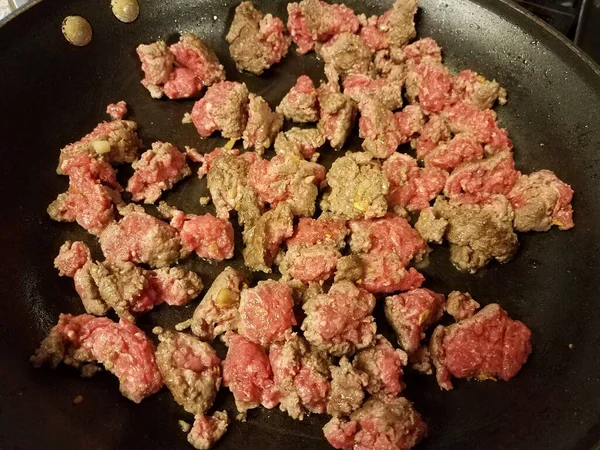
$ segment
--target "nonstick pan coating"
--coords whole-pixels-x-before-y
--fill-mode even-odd
[[[60,148],[84,135],[105,117],[106,104],[123,99],[130,105],[132,119],[138,121],[146,146],[158,139],[209,150],[224,142],[218,138],[201,140],[192,126],[180,124],[183,114],[191,109],[193,101],[154,101],[140,84],[141,73],[134,47],[161,38],[173,43],[180,32],[194,31],[217,51],[230,79],[241,80],[275,106],[299,74],[308,73],[316,80],[322,77],[322,67],[315,57],[291,55],[260,78],[235,72],[224,38],[236,1],[170,0],[142,2],[140,18],[130,26],[119,22],[111,14],[108,0],[45,0],[0,26],[0,191],[2,195],[0,246],[0,449],[74,449],[189,448],[176,420],[192,418],[184,414],[166,389],[137,406],[119,395],[116,379],[106,372],[84,381],[68,368],[33,370],[27,360],[61,312],[83,313],[70,279],[59,278],[51,262],[65,239],[94,240],[76,225],[51,222],[44,210],[68,183],[54,173]],[[600,254],[600,75],[597,68],[554,32],[503,0],[421,0],[418,18],[419,36],[431,36],[440,43],[451,69],[471,68],[490,78],[496,78],[509,92],[509,104],[498,109],[500,123],[508,129],[514,141],[517,167],[525,173],[547,167],[575,188],[575,228],[570,231],[520,235],[521,248],[515,260],[505,265],[494,264],[472,276],[459,273],[449,265],[447,248],[436,248],[426,272],[427,287],[446,293],[454,289],[467,290],[482,304],[499,301],[512,316],[525,322],[533,330],[533,356],[512,382],[457,382],[455,390],[441,393],[433,378],[407,374],[407,393],[431,428],[420,449],[590,449],[600,440],[600,277],[598,273]],[[217,449],[328,449],[320,429],[327,418],[314,416],[297,423],[277,410],[252,410],[246,423],[234,422]],[[67,44],[60,31],[61,20],[69,14],[81,14],[91,22],[95,34],[90,45],[79,49]],[[167,195],[165,200],[194,214],[203,211],[196,199],[205,193],[205,182],[193,178]],[[160,307],[138,321],[147,332],[157,323],[170,326],[190,316],[195,304],[181,308]],[[348,5],[368,15],[383,12],[392,2],[348,1]],[[202,263],[196,259],[189,263],[209,283],[224,265]],[[257,1],[261,10],[285,17],[285,1]],[[234,413],[232,398],[225,389],[216,404]],[[76,407],[71,401],[82,394],[84,402]],[[239,247],[234,265],[241,266]],[[358,148],[356,138],[348,146]]]

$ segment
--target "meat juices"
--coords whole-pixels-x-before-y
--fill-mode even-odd
[[[349,97],[341,93],[332,90],[330,86],[322,85],[319,89],[318,94],[320,119],[318,125],[319,129],[333,148],[337,150],[342,148],[350,133],[356,117],[357,109],[356,103]]]
[[[277,155],[288,155],[296,157],[300,157],[314,162],[318,159],[319,155],[317,151],[320,147],[324,145],[326,140],[325,136],[316,128],[303,129],[295,127],[287,131],[279,134],[275,140],[274,149]]]
[[[294,122],[301,123],[316,122],[319,120],[318,99],[317,91],[311,79],[307,75],[303,75],[298,78],[296,83],[284,97],[277,108],[277,112],[282,114],[285,118]]]
[[[229,388],[235,399],[236,407],[240,413],[239,417],[244,421],[247,410],[255,408],[262,404],[265,408],[272,409],[279,403],[279,394],[274,384],[272,371],[268,356],[262,346],[256,344],[242,336],[235,334],[228,334],[225,339],[229,348],[225,359],[222,365],[224,386]]]
[[[188,442],[197,450],[207,450],[213,447],[213,446],[225,433],[229,424],[229,419],[226,411],[217,411],[212,416],[198,415],[195,418],[194,423],[187,437]]]
[[[410,355],[416,351],[425,335],[425,330],[440,319],[443,313],[445,304],[445,300],[444,296],[427,289],[419,288],[401,294],[385,298],[385,313],[388,321],[394,330],[397,336],[399,345]]]
[[[374,398],[370,399],[358,410],[351,415],[349,420],[333,418],[323,428],[324,435],[330,444],[336,449],[351,450],[370,450],[375,448],[388,449],[408,450],[418,444],[427,435],[427,427],[418,412],[414,410],[412,403],[403,397],[399,397],[393,400],[384,401]]]
[[[372,313],[375,303],[375,297],[365,290],[355,286],[351,281],[340,281],[333,284],[327,294],[322,293],[308,299],[303,306],[306,317],[301,327],[308,342],[316,348],[326,351],[335,356],[349,355],[372,344],[375,339],[376,327]]]
[[[155,203],[159,199],[163,192],[170,189],[178,182],[191,174],[191,170],[187,164],[185,155],[178,150],[172,144],[160,142],[156,142],[152,144],[152,149],[147,151],[142,154],[140,159],[132,164],[135,171],[128,182],[127,191],[132,193],[132,201],[143,201],[149,204]]]
[[[81,370],[82,376],[91,376],[99,370],[95,363],[103,364],[105,368],[119,378],[121,394],[137,403],[158,391],[162,387],[163,382],[155,360],[155,349],[153,344],[141,330],[125,320],[116,323],[107,318],[98,318],[87,314],[76,316],[61,313],[58,323],[50,331],[30,360],[36,369],[47,363],[54,369],[61,362]]]
[[[345,78],[350,75],[359,74],[369,75],[373,73],[372,58],[373,52],[360,37],[355,34],[348,32],[343,32],[336,35],[330,40],[318,48],[318,53],[326,65],[330,65],[331,68],[343,78]]]
[[[256,287],[245,289],[241,291],[239,310],[240,319],[238,329],[239,334],[254,342],[267,347],[274,342],[281,342],[287,340],[291,335],[292,326],[297,325],[293,310],[294,304],[289,286],[283,282],[269,281],[259,281]]]
[[[446,327],[438,326],[432,336],[430,343],[430,350],[436,369],[436,377],[441,389],[452,390],[451,375],[460,378],[475,378],[481,381],[488,379],[508,381],[514,377],[525,363],[531,352],[531,332],[522,322],[511,319],[506,312],[497,304],[489,304],[471,318],[463,320],[456,324]]]
[[[357,370],[352,366],[347,357],[343,356],[336,367],[335,365],[330,366],[331,378],[331,382],[327,405],[327,413],[334,417],[348,416],[362,405],[365,396],[364,389],[367,385],[368,381],[368,375]]]
[[[283,115],[277,112],[273,112],[267,102],[261,97],[254,94],[249,94],[248,119],[246,127],[243,133],[243,144],[245,149],[252,148],[260,155],[273,144],[277,135],[281,129],[283,124]]]
[[[402,107],[402,96],[403,80],[380,78],[374,79],[368,75],[360,74],[354,74],[346,77],[343,82],[343,92],[358,104],[366,102],[370,100],[378,103],[388,110],[393,111]]]
[[[160,342],[156,351],[156,361],[164,382],[173,395],[177,403],[183,407],[187,412],[196,415],[204,415],[211,406],[221,385],[221,362],[213,348],[207,343],[203,342],[192,336],[187,334],[165,330],[157,326],[153,331],[158,337]]]
[[[237,139],[241,138],[246,126],[248,118],[248,111],[249,93],[245,84],[231,81],[222,81],[210,87],[205,94],[204,97],[195,103],[191,113],[191,118],[194,125],[202,137],[208,137],[216,131],[220,131],[223,137],[228,138]]]
[[[269,14],[264,15],[254,7],[251,1],[241,2],[236,8],[234,17],[226,39],[230,45],[229,50],[238,70],[245,71],[260,75],[274,64],[279,62],[285,55],[291,42],[290,38],[284,34],[285,28],[282,20]]]

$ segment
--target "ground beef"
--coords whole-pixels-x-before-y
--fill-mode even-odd
[[[317,91],[311,79],[307,75],[303,75],[298,78],[296,83],[284,97],[277,108],[277,112],[283,114],[285,118],[294,122],[301,123],[315,122],[319,120],[318,99]]]
[[[158,391],[162,387],[163,382],[155,360],[155,349],[151,340],[138,328],[125,320],[116,323],[107,318],[99,318],[89,315],[74,316],[67,314],[61,314],[58,323],[50,331],[30,360],[35,368],[47,364],[54,368],[61,362],[82,370],[82,376],[92,376],[98,369],[94,364],[99,363],[119,378],[121,394],[137,403]]]
[[[349,153],[334,161],[327,175],[327,183],[330,189],[325,194],[321,203],[322,210],[336,216],[351,219],[380,217],[386,214],[388,206],[386,198],[389,188],[389,183],[382,170],[380,163],[372,159],[372,156],[366,153]]]
[[[462,293],[458,291],[452,291],[448,296],[445,308],[448,314],[450,314],[457,322],[472,317],[480,306],[480,304],[473,299],[469,293]]]
[[[151,289],[156,293],[156,304],[164,302],[172,306],[180,306],[185,305],[198,296],[204,287],[201,278],[193,271],[187,270],[181,267],[172,267],[170,268],[165,268],[149,271],[147,274]]]
[[[373,51],[358,35],[348,32],[344,32],[336,35],[326,43],[318,48],[318,53],[320,57],[326,65],[330,65],[342,78],[355,74],[360,74],[369,75],[373,74],[373,67],[372,63]]]
[[[191,170],[187,164],[185,155],[170,143],[156,142],[152,144],[152,149],[144,152],[139,160],[133,163],[134,173],[128,182],[127,191],[132,193],[132,201],[143,201],[150,204],[156,202],[163,192],[172,188],[174,184],[191,174]]]
[[[366,391],[372,395],[387,399],[391,399],[396,398],[405,386],[402,381],[403,371],[402,367],[407,364],[407,354],[401,350],[396,350],[385,337],[379,335],[374,346],[360,351],[355,356],[353,360],[353,366],[360,372],[368,375],[368,382],[366,386]]]
[[[345,220],[330,218],[324,218],[322,217],[318,219],[306,218],[300,219],[292,237],[287,240],[286,244],[288,248],[302,244],[309,245],[326,244],[340,249],[345,246],[345,238],[348,233]]]
[[[388,204],[393,207],[398,213],[418,211],[428,207],[430,203],[443,189],[446,182],[447,173],[444,171],[435,167],[420,168],[415,159],[406,154],[395,153],[382,164],[383,171],[390,184],[390,188],[387,196]]]
[[[382,15],[379,19],[377,23],[378,28],[385,33],[388,46],[394,48],[399,48],[403,47],[416,36],[414,19],[417,9],[417,0],[396,0],[391,10]]]
[[[97,286],[91,274],[91,270],[94,265],[90,261],[75,273],[73,278],[75,290],[80,297],[85,310],[88,314],[92,314],[97,316],[101,316],[105,315],[109,312],[110,308],[106,303],[101,296]]]
[[[422,129],[418,137],[411,142],[411,146],[416,149],[416,156],[418,160],[422,160],[431,152],[443,143],[450,140],[451,132],[446,120],[441,115],[430,115],[429,119]]]
[[[363,103],[369,100],[375,101],[382,105],[385,109],[392,111],[402,107],[402,97],[403,79],[398,80],[383,78],[375,79],[367,75],[361,74],[354,74],[345,78],[343,82],[344,94],[348,96],[358,103]]]
[[[427,435],[427,426],[423,421],[420,415],[415,411],[411,402],[401,396],[391,401],[384,401],[373,398],[369,400],[358,410],[352,414],[349,421],[336,418],[331,419],[323,429],[326,438],[334,448],[346,450],[370,450],[374,449],[389,450],[407,450],[418,444]]]
[[[94,158],[111,164],[130,163],[137,159],[139,150],[142,144],[137,135],[137,125],[134,121],[117,120],[109,122],[103,122],[97,125],[94,130],[76,142],[68,145],[61,149],[57,173],[64,174],[63,166],[66,161],[81,154],[86,154]]]
[[[303,338],[293,334],[287,341],[273,344],[270,349],[269,356],[270,362],[273,372],[273,378],[277,389],[281,394],[280,406],[281,410],[288,413],[292,418],[303,420],[305,412],[324,413],[326,409],[327,399],[330,385],[329,380],[329,361],[327,355],[320,351],[312,349]]]
[[[388,46],[387,38],[385,32],[378,27],[379,17],[374,15],[368,18],[364,15],[360,15],[359,19],[361,22],[361,28],[359,32],[360,38],[374,51],[385,50]]]
[[[214,445],[225,433],[229,424],[229,419],[226,411],[217,411],[212,416],[198,415],[195,418],[194,423],[187,437],[188,442],[197,450],[207,450],[213,447]]]
[[[558,179],[554,173],[548,170],[541,170],[528,175],[521,175],[512,189],[507,195],[514,209],[514,226],[516,230],[521,232],[534,231],[548,231],[552,225],[557,225],[562,231],[574,227],[573,216],[573,210],[571,204],[573,193],[572,187]]]
[[[375,303],[375,298],[365,290],[348,281],[341,281],[333,284],[327,294],[321,294],[310,298],[303,306],[306,316],[302,328],[309,343],[319,349],[325,350],[335,356],[347,355],[371,345],[375,340],[376,326],[372,313]]]
[[[410,355],[409,360],[410,367],[414,370],[420,373],[427,375],[433,375],[433,362],[427,345],[423,345],[418,348]]]
[[[385,313],[388,321],[396,333],[399,345],[410,355],[418,349],[421,341],[425,336],[425,330],[440,319],[443,313],[445,304],[445,297],[432,291],[427,289],[419,288],[397,295],[385,298]]]
[[[158,98],[162,97],[163,93],[161,86],[165,84],[169,79],[170,74],[173,69],[174,60],[174,56],[164,41],[161,40],[147,45],[143,44],[138,46],[136,50],[142,64],[142,69],[145,75],[142,83],[149,91],[154,98]]]
[[[497,304],[489,304],[471,318],[447,327],[438,326],[431,339],[430,349],[436,368],[436,377],[440,387],[447,390],[452,389],[451,376],[459,378],[475,378],[479,380],[494,379],[501,379],[507,382],[514,377],[525,363],[531,352],[531,332],[522,322],[511,319],[506,312]]]
[[[234,396],[236,406],[242,418],[245,418],[247,410],[255,408],[262,404],[266,408],[271,409],[278,404],[280,395],[273,381],[273,375],[269,359],[263,347],[237,334],[228,334],[225,339],[229,348],[222,366],[223,372],[223,385],[228,387]]]
[[[287,7],[288,13],[288,18],[287,27],[293,40],[297,45],[297,50],[299,54],[304,54],[312,50],[317,42],[326,42],[336,35],[343,32],[356,33],[360,27],[360,23],[353,10],[344,5],[336,4],[328,4],[320,0],[303,0],[298,3],[289,3]]]
[[[506,90],[500,87],[499,83],[494,80],[490,82],[472,70],[462,70],[454,80],[454,88],[457,98],[461,101],[472,104],[478,108],[484,110],[492,108],[497,100],[500,105],[506,104]]]
[[[451,73],[443,64],[428,58],[424,58],[419,64],[409,64],[408,72],[406,76],[406,94],[409,100],[412,104],[417,103],[426,114],[433,113],[439,113],[454,102],[453,90],[453,79]]]
[[[160,342],[156,351],[156,361],[164,382],[173,395],[177,403],[183,407],[187,412],[196,415],[203,415],[212,405],[221,384],[221,361],[212,347],[207,343],[201,341],[191,335],[163,329],[157,326],[153,331],[158,337]]]
[[[281,19],[274,17],[270,14],[264,15],[254,7],[251,1],[241,2],[236,8],[234,18],[226,38],[230,46],[229,51],[239,71],[245,70],[259,75],[274,64],[279,62],[285,55],[291,42],[290,38],[284,35],[285,28]]]
[[[96,160],[85,153],[83,153],[66,160],[61,168],[69,177],[69,188],[66,192],[61,194],[48,206],[47,211],[50,217],[55,221],[76,222],[93,235],[98,235],[114,220],[116,211],[115,204],[123,203],[119,193],[122,189],[116,181],[116,173],[112,167],[105,162]]]
[[[222,137],[238,139],[241,138],[247,123],[248,115],[248,101],[249,93],[245,84],[231,81],[222,81],[210,87],[202,99],[195,103],[191,115],[192,121],[199,133],[203,137],[207,137],[216,131],[221,131]]]
[[[432,242],[438,244],[442,244],[448,224],[447,220],[441,217],[437,217],[432,206],[424,209],[420,212],[418,220],[415,224],[415,228],[426,242]]]
[[[362,146],[365,151],[374,157],[384,159],[389,157],[394,154],[403,139],[401,135],[398,131],[397,123],[393,113],[377,101],[369,100],[359,104],[359,109],[361,114],[359,122],[359,136],[364,139]]]
[[[327,413],[334,417],[339,417],[348,416],[362,405],[365,395],[364,389],[367,385],[369,379],[367,374],[355,369],[349,361],[347,357],[343,356],[340,360],[338,365],[330,365],[331,381],[327,404]]]
[[[199,90],[225,80],[225,72],[214,52],[200,39],[195,35],[191,33],[185,33],[180,38],[179,42],[170,46],[170,49],[173,54],[178,67],[191,71],[196,78]],[[168,80],[165,86],[165,90],[168,90],[169,82]]]
[[[166,84],[162,88],[162,92],[170,99],[179,99],[193,97],[197,95],[202,90],[203,86],[199,81],[192,70],[179,67],[175,67],[172,71]]]
[[[337,262],[336,267],[336,271],[334,279],[335,282],[343,280],[348,280],[354,282],[362,282],[364,269],[362,260],[360,256],[353,254],[341,257]]]
[[[278,155],[269,160],[259,160],[252,164],[248,173],[248,184],[255,190],[262,201],[274,207],[284,203],[289,205],[294,215],[309,217],[313,215],[315,210],[315,203],[318,193],[318,187],[323,181],[325,177],[325,168],[317,163],[309,162],[290,155]]]
[[[484,155],[484,150],[480,143],[469,133],[459,133],[452,138],[449,142],[443,142],[429,152],[424,157],[424,163],[426,167],[435,167],[450,172],[454,169],[465,163],[476,161],[482,159]]]
[[[506,262],[514,256],[518,246],[517,237],[513,230],[514,213],[508,200],[503,195],[495,195],[488,198],[482,205],[465,203],[455,200],[448,201],[438,196],[432,211],[434,218],[423,219],[419,218],[415,226],[421,235],[427,240],[432,241],[432,233],[436,238],[441,226],[446,222],[445,237],[450,243],[451,260],[458,269],[473,273],[487,264],[490,260],[495,259],[500,262]],[[433,226],[434,232],[430,231]]]
[[[90,251],[86,244],[80,241],[66,241],[60,248],[58,256],[54,259],[54,267],[59,270],[59,276],[74,277],[75,273],[91,261],[91,256]]]
[[[341,93],[334,91],[329,86],[323,85],[319,88],[318,95],[320,110],[320,119],[318,125],[319,129],[329,142],[334,149],[341,149],[346,141],[351,131],[357,112],[357,105],[351,98]]]
[[[134,263],[143,263],[155,268],[166,267],[187,256],[189,252],[183,246],[177,230],[168,224],[141,211],[134,211],[127,214],[118,222],[111,223],[100,235],[100,245],[107,261],[130,261]]]
[[[254,94],[249,94],[248,119],[246,127],[243,133],[243,143],[245,150],[252,147],[261,156],[266,149],[270,148],[283,125],[283,115],[277,112],[273,112],[267,102],[261,97]]]
[[[293,214],[290,206],[286,203],[282,203],[275,208],[267,212],[260,217],[253,226],[245,228],[243,235],[245,247],[243,250],[244,261],[247,267],[255,271],[271,272],[271,267],[279,251],[279,247],[282,242],[293,234]]]
[[[403,143],[409,142],[412,138],[421,133],[425,124],[424,115],[421,109],[418,105],[407,105],[403,110],[394,114],[398,133],[400,136],[400,142]]]
[[[192,332],[203,340],[211,341],[216,337],[228,331],[233,331],[237,330],[239,319],[239,314],[240,292],[244,283],[244,279],[240,273],[231,267],[226,267],[215,279],[213,283],[194,312],[191,322],[191,328]]]
[[[304,129],[295,127],[287,131],[278,135],[275,141],[274,147],[275,151],[278,155],[289,155],[306,159],[315,162],[320,155],[316,151],[325,144],[326,139],[319,129],[315,128],[310,128]]]
[[[513,156],[511,152],[504,152],[494,156],[478,161],[466,163],[456,168],[448,178],[444,189],[444,193],[447,197],[452,198],[461,196],[473,203],[481,202],[493,194],[508,194],[519,178],[520,174],[515,168]]]
[[[126,115],[128,111],[127,109],[127,105],[125,101],[120,101],[114,104],[110,104],[107,106],[106,113],[114,120],[122,120],[125,115]]]
[[[270,280],[258,282],[257,286],[242,290],[239,309],[240,319],[238,330],[239,334],[256,343],[267,346],[275,342],[282,342],[290,337],[292,328],[296,323],[293,309],[294,303],[290,287],[286,283]]]

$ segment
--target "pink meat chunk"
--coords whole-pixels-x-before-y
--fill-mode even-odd
[[[397,128],[400,138],[400,144],[411,141],[409,140],[414,137],[422,131],[425,124],[424,116],[423,113],[418,105],[407,105],[403,110],[394,114]]]
[[[427,289],[419,288],[407,292],[386,298],[385,303],[385,312],[388,321],[397,334],[399,344],[409,355],[415,352],[420,345],[421,340],[425,337],[425,330],[440,319],[443,313],[446,302],[444,296]]]
[[[357,105],[350,97],[335,91],[331,86],[323,85],[319,88],[319,97],[320,119],[318,125],[319,129],[329,142],[334,149],[341,149],[346,141],[352,129],[356,117],[357,109]]]
[[[449,141],[451,136],[450,129],[445,119],[438,115],[430,115],[427,123],[423,127],[418,138],[413,140],[412,145],[416,150],[417,159],[422,160],[431,152],[442,143]]]
[[[229,424],[229,419],[226,411],[217,411],[212,416],[202,415],[196,415],[191,429],[187,437],[188,442],[197,450],[207,450],[213,447],[218,440],[222,438],[226,431]]]
[[[267,281],[260,281],[256,287],[242,290],[239,309],[240,319],[238,330],[239,334],[254,342],[266,346],[276,342],[285,341],[291,334],[292,326],[297,325],[293,310],[294,304],[291,289],[285,282]]]
[[[192,300],[197,297],[203,288],[203,284],[200,278],[195,272],[186,270],[180,267],[164,268],[148,272],[148,280],[150,287],[156,295],[155,305],[164,302],[172,306],[180,306],[188,304]]]
[[[169,143],[156,142],[152,144],[152,149],[147,151],[142,154],[140,160],[133,163],[134,173],[128,182],[127,191],[132,193],[132,200],[151,204],[156,202],[163,192],[172,188],[174,184],[191,174],[191,170],[187,164],[185,155],[179,151],[176,147]]]
[[[374,100],[378,102],[388,110],[396,110],[402,106],[402,89],[403,85],[402,81],[385,78],[374,79],[367,75],[361,74],[352,74],[343,80],[344,93],[358,103],[364,102],[368,100]]]
[[[415,41],[404,48],[404,54],[407,64],[411,66],[415,66],[424,63],[441,63],[442,61],[441,49],[434,39],[427,37]]]
[[[444,194],[450,198],[462,196],[464,198],[476,203],[483,201],[493,194],[508,194],[519,178],[520,174],[515,168],[512,152],[505,152],[482,160],[466,163],[456,168],[448,178],[444,190]]]
[[[82,369],[82,374],[88,376],[96,372],[92,364],[99,363],[119,378],[121,394],[137,403],[158,391],[162,387],[163,382],[155,360],[155,349],[151,340],[138,328],[125,320],[116,323],[107,318],[98,318],[87,314],[76,316],[61,313],[58,323],[50,331],[31,360],[36,368],[48,363],[54,368],[61,362]]]
[[[472,104],[482,110],[491,109],[497,101],[502,105],[506,104],[506,91],[495,81],[489,81],[471,70],[462,70],[454,81],[454,88],[458,100]]]
[[[453,137],[448,143],[442,143],[425,155],[424,162],[426,167],[435,167],[450,172],[457,167],[464,163],[475,161],[483,158],[484,154],[484,150],[480,143],[469,133],[459,133]]]
[[[190,71],[195,75],[199,88],[211,86],[216,83],[221,82],[225,80],[225,72],[223,67],[219,62],[215,54],[208,46],[192,33],[187,33],[182,35],[179,42],[170,46],[170,50],[178,67],[186,69]]]
[[[107,107],[106,112],[112,119],[117,120],[122,120],[127,113],[128,112],[127,105],[125,101],[120,101],[113,104],[109,104]]]
[[[409,211],[419,211],[430,206],[430,202],[443,190],[448,174],[444,171],[435,167],[420,168],[415,159],[408,155],[404,154],[396,153],[383,163],[383,170],[390,184],[390,188],[387,197],[390,206],[404,208]]]
[[[377,158],[385,159],[393,155],[403,140],[403,136],[399,133],[396,119],[392,111],[387,109],[378,102],[374,101],[367,101],[358,105],[361,113],[359,124],[359,136],[364,139],[362,146],[365,151]]]
[[[360,25],[359,21],[352,9],[340,4],[329,4],[319,0],[302,0],[300,3],[289,3],[287,7],[288,13],[288,20],[287,27],[292,39],[297,45],[299,54],[304,54],[314,49],[316,43],[322,43],[327,41],[337,34],[344,32],[356,33],[359,29]]]
[[[375,297],[364,289],[357,287],[349,281],[341,281],[333,284],[328,293],[318,295],[309,299],[303,306],[306,316],[302,326],[307,341],[316,348],[326,351],[335,356],[350,354],[357,350],[370,346],[375,341],[376,325],[372,313],[375,303]]]
[[[194,162],[198,162],[203,165],[198,169],[198,177],[201,179],[208,174],[213,163],[221,156],[226,155],[239,156],[240,153],[238,149],[229,149],[220,147],[215,149],[211,152],[203,154],[199,154],[196,149],[189,149],[187,156],[191,158]]]
[[[142,83],[150,92],[153,97],[158,98],[162,97],[162,90],[160,86],[167,82],[172,71],[175,58],[173,54],[164,41],[158,41],[147,45],[143,44],[138,46],[136,51],[142,64],[142,70],[145,76]]]
[[[255,408],[262,404],[266,408],[271,409],[279,403],[279,393],[276,388],[273,379],[273,375],[269,359],[263,347],[237,334],[226,335],[226,342],[229,348],[225,359],[222,364],[223,372],[223,385],[228,387],[234,396],[237,409],[244,417],[247,410]]]
[[[91,256],[90,251],[86,244],[80,241],[66,241],[60,248],[58,256],[54,259],[54,267],[59,270],[59,276],[74,277],[76,272],[89,262],[91,262]]]
[[[452,76],[448,69],[440,63],[434,62],[429,59],[424,59],[420,64],[409,65],[409,69],[406,77],[406,89],[407,95],[411,103],[418,103],[422,110],[426,113],[440,113],[448,106],[454,103],[453,90],[453,81]]]
[[[312,80],[307,75],[303,75],[298,78],[296,83],[285,96],[277,108],[277,112],[283,114],[285,118],[294,122],[301,123],[315,122],[319,120],[319,116],[317,92]]]
[[[464,293],[457,291],[452,291],[448,296],[445,308],[448,314],[452,316],[457,322],[471,317],[475,314],[476,310],[480,308],[480,304],[473,299],[469,293]]]
[[[201,91],[204,86],[198,79],[193,71],[189,69],[181,67],[175,67],[170,74],[168,81],[164,84],[163,89],[164,94],[170,99],[181,99],[196,96]]]
[[[218,218],[208,213],[201,216],[190,214],[185,214],[180,211],[176,211],[171,221],[171,225],[178,230],[182,245],[191,252],[194,251],[202,258],[214,259],[219,261],[232,258],[234,254],[234,233],[232,224],[227,220]]]
[[[557,225],[561,230],[568,230],[574,226],[572,205],[573,190],[570,186],[562,181],[552,172],[548,170],[541,170],[527,175],[521,175],[507,197],[512,204],[515,216],[514,221],[515,229],[520,232],[535,231],[548,231],[553,225]]]
[[[335,219],[321,218],[317,219],[307,218],[300,218],[295,230],[294,235],[288,239],[286,243],[288,248],[301,244],[310,245],[325,244],[332,245],[336,247],[343,247],[345,238],[348,233],[348,229],[346,225],[346,221],[341,219]]]
[[[385,49],[388,47],[387,37],[385,31],[380,26],[381,22],[377,16],[372,16],[367,21],[360,29],[359,35],[372,50],[377,51]]]
[[[430,348],[436,368],[436,376],[440,387],[447,390],[452,389],[451,377],[484,380],[488,379],[508,381],[514,377],[525,363],[532,350],[530,341],[531,331],[522,322],[511,319],[506,312],[497,304],[490,304],[470,318],[448,327],[439,326],[435,331],[431,339]]]

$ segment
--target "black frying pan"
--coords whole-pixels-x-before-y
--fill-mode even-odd
[[[165,389],[137,406],[119,395],[116,379],[107,373],[83,381],[70,369],[34,371],[26,361],[61,312],[83,313],[70,279],[58,278],[51,261],[66,238],[94,241],[76,225],[51,222],[44,212],[49,202],[67,187],[67,180],[54,174],[59,149],[89,131],[103,119],[106,104],[123,99],[128,102],[146,144],[159,139],[209,150],[223,141],[216,139],[201,140],[193,128],[179,123],[193,101],[153,101],[140,84],[141,72],[134,50],[137,44],[163,38],[174,42],[178,32],[193,31],[211,44],[227,68],[228,78],[242,80],[274,105],[302,72],[322,78],[322,67],[313,56],[291,55],[261,78],[236,73],[224,40],[236,0],[167,0],[141,3],[141,17],[132,25],[123,25],[111,15],[108,0],[45,0],[0,26],[0,182],[2,198],[0,244],[0,449],[74,449],[189,448],[176,420],[189,419]],[[446,61],[453,69],[472,68],[507,87],[510,101],[498,114],[514,140],[517,165],[524,173],[548,167],[575,188],[576,227],[573,231],[522,235],[518,258],[505,265],[493,264],[473,276],[457,273],[449,264],[446,248],[437,248],[426,274],[428,287],[447,293],[453,289],[468,290],[482,303],[497,301],[532,328],[534,353],[519,375],[511,382],[457,382],[454,392],[440,392],[433,378],[409,374],[407,394],[430,425],[430,434],[420,449],[590,449],[600,440],[600,229],[600,70],[550,28],[504,0],[421,0],[418,29],[421,36],[433,36],[443,47]],[[328,449],[319,429],[327,418],[314,416],[297,423],[280,411],[252,410],[246,423],[233,423],[218,449]],[[91,22],[95,33],[92,43],[84,49],[69,46],[60,33],[61,20],[68,14],[81,14]],[[196,199],[205,192],[205,182],[194,179],[175,189],[166,200],[193,213],[203,211]],[[160,307],[138,321],[147,332],[156,322],[169,326],[190,316],[195,304],[182,308]],[[381,13],[392,1],[348,1],[358,12]],[[209,282],[224,265],[195,262],[189,262]],[[256,2],[264,10],[285,17],[285,2]],[[231,396],[222,391],[216,405],[234,411]],[[85,398],[80,406],[71,403],[78,394]]]

